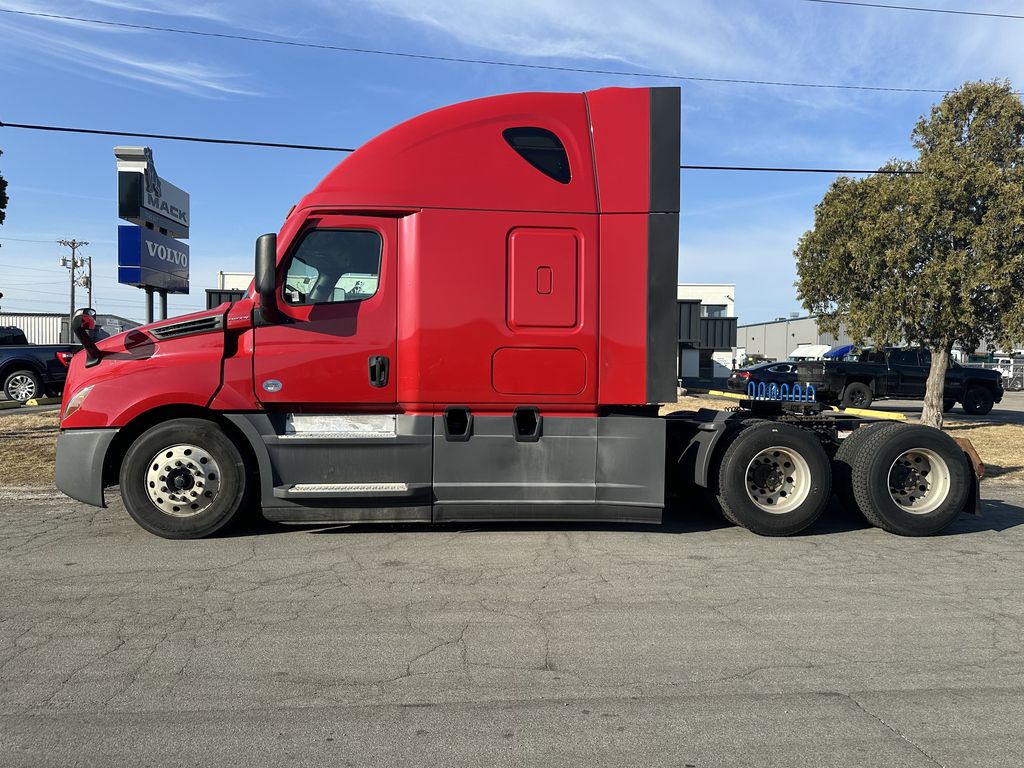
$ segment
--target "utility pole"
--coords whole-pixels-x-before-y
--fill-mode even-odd
[[[60,245],[67,247],[71,249],[71,258],[61,257],[61,265],[69,270],[70,294],[70,304],[68,324],[68,342],[71,343],[71,326],[75,312],[75,297],[76,271],[82,264],[82,259],[77,257],[77,250],[89,244],[85,241],[79,241],[75,239],[68,240],[64,239],[58,241]]]

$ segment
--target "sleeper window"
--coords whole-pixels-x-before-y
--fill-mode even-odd
[[[567,184],[572,180],[566,151],[560,139],[551,131],[537,127],[517,127],[504,130],[503,136],[507,143],[527,162],[542,173],[560,183]]]
[[[360,301],[371,297],[377,292],[380,270],[382,239],[378,232],[371,230],[313,229],[305,235],[289,262],[283,293],[285,302],[294,305]]]

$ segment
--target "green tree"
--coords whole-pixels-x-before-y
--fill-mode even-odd
[[[1024,339],[1024,106],[1008,82],[970,82],[950,93],[916,124],[911,137],[919,155],[915,162],[891,161],[882,170],[919,171],[903,175],[876,174],[862,179],[837,178],[815,209],[814,228],[802,236],[796,249],[798,294],[807,310],[821,316],[820,326],[834,334],[842,322],[859,343],[869,336],[878,344],[906,342],[927,347],[932,355],[921,422],[942,427],[944,377],[954,344],[972,351],[983,343],[1008,349]]]

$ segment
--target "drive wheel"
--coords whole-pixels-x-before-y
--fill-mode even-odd
[[[746,422],[729,436],[722,457],[718,475],[717,499],[724,515],[728,520],[761,535],[776,536],[790,535],[805,529],[817,519],[827,504],[830,493],[830,468],[828,458],[818,439],[811,433],[786,424],[771,422]]]
[[[853,491],[853,459],[861,453],[862,446],[867,439],[880,431],[893,432],[906,427],[902,422],[876,422],[861,426],[840,442],[832,463],[832,478],[833,492],[847,510],[853,512],[860,512]]]
[[[970,466],[966,456],[951,437],[939,430],[921,425],[893,425],[898,428],[873,429],[854,449],[848,458],[853,496],[857,507],[871,524],[893,533],[908,536],[925,536],[939,532],[955,520],[963,509],[971,487]]]
[[[842,405],[846,408],[868,408],[873,401],[873,396],[869,386],[860,382],[853,382],[848,384],[844,390],[842,398]]]
[[[151,533],[171,539],[201,538],[212,534],[231,523],[247,503],[250,489],[244,459],[234,443],[214,422],[191,418],[179,419],[155,426],[140,435],[127,451],[120,473],[120,490],[126,509],[136,522]]]
[[[38,376],[30,370],[16,370],[7,376],[4,381],[3,390],[5,394],[9,399],[20,403],[24,403],[31,399],[42,396],[42,385]]]

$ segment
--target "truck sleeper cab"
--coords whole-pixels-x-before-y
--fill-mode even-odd
[[[270,520],[286,522],[429,522],[463,520],[617,520],[658,523],[669,486],[710,488],[728,518],[763,534],[788,534],[810,525],[828,501],[840,435],[861,424],[816,421],[816,430],[797,427],[800,413],[745,420],[736,414],[658,417],[658,403],[676,400],[674,287],[677,273],[679,193],[679,89],[671,88],[611,89],[576,94],[516,94],[476,100],[427,113],[382,133],[345,159],[291,211],[278,235],[264,235],[257,241],[256,278],[248,296],[232,305],[157,323],[94,344],[89,335],[90,311],[81,311],[74,325],[87,350],[71,362],[58,442],[57,485],[72,498],[103,506],[105,487],[118,483],[128,513],[148,531],[174,539],[210,535],[256,504]],[[892,508],[881,524],[904,533],[928,533],[960,514],[972,486],[967,458],[946,436],[908,427],[912,445],[883,467],[866,472]],[[926,455],[926,475],[915,468]]]

